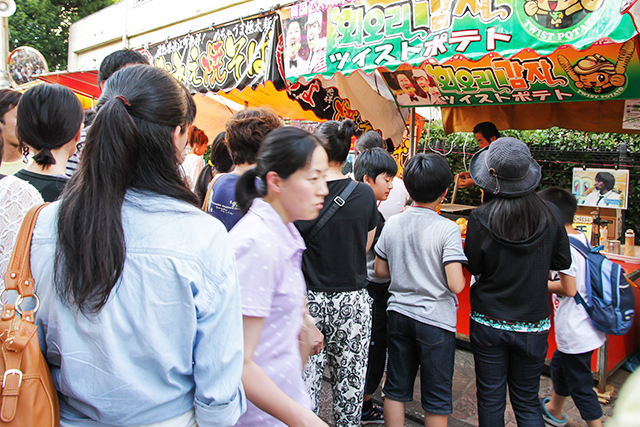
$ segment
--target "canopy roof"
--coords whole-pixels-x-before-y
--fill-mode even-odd
[[[54,72],[38,76],[38,79],[48,83],[61,85],[69,88],[76,93],[96,100],[100,97],[101,91],[97,83],[98,75],[98,70],[91,70],[89,71],[61,72]]]

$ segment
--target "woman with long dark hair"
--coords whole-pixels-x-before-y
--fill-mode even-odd
[[[259,153],[256,166],[243,174],[236,186],[237,201],[245,215],[229,233],[236,256],[241,290],[245,345],[243,383],[249,402],[248,411],[239,419],[238,426],[291,425],[327,426],[311,410],[310,400],[302,380],[302,361],[298,342],[304,315],[304,299],[305,285],[301,269],[301,261],[305,243],[292,221],[314,219],[322,207],[324,197],[328,192],[325,177],[327,166],[327,153],[317,138],[303,130],[294,128],[280,128],[269,133]]]
[[[138,65],[119,70],[107,81],[98,104],[99,109],[86,141],[79,170],[71,179],[61,199],[41,211],[34,234],[30,263],[41,302],[37,318],[42,350],[50,366],[59,395],[62,426],[152,425],[157,426],[233,425],[246,407],[240,382],[242,367],[242,330],[239,293],[234,260],[224,227],[197,208],[197,200],[180,175],[179,158],[187,139],[186,99],[183,89],[166,71],[154,67]]]
[[[502,137],[474,155],[470,164],[471,179],[484,190],[490,201],[473,211],[469,220],[465,245],[465,253],[468,259],[467,270],[478,277],[471,289],[471,313],[470,336],[475,363],[479,421],[481,427],[503,427],[507,387],[519,427],[544,427],[538,396],[540,377],[547,352],[551,310],[548,293],[548,271],[568,269],[571,263],[569,244],[559,211],[554,205],[545,203],[534,191],[540,181],[541,171],[526,145],[515,138]]]
[[[357,183],[342,173],[342,167],[348,155],[355,126],[351,119],[341,122],[329,121],[319,125],[314,134],[326,141],[329,163],[327,177],[329,193],[318,217],[312,221],[299,221],[295,224],[304,238],[307,249],[304,253],[302,267],[307,287],[307,300],[309,311],[318,329],[324,334],[327,345],[319,354],[311,357],[305,369],[304,376],[315,409],[317,410],[322,379],[327,363],[331,372],[334,414],[337,427],[355,427],[360,425],[371,329],[371,298],[367,291],[366,254],[374,239],[378,218],[375,196],[371,187],[363,183]]]

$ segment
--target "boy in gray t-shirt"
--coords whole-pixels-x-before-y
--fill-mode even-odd
[[[451,391],[454,362],[457,301],[456,295],[466,286],[462,266],[467,260],[463,251],[460,230],[457,224],[437,214],[434,210],[444,198],[453,178],[447,161],[438,154],[418,154],[408,161],[404,170],[404,182],[414,204],[404,212],[389,218],[375,247],[376,257],[375,272],[378,277],[391,277],[390,294],[388,307],[388,357],[387,378],[383,391],[385,395],[385,422],[387,426],[404,426],[405,403],[412,401],[414,380],[420,366],[422,400],[426,427],[446,425],[448,416],[452,412]]]

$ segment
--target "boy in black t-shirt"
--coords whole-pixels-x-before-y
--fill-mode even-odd
[[[373,299],[372,308],[372,316],[371,339],[369,349],[369,356],[365,386],[365,393],[362,408],[362,423],[383,423],[384,421],[382,409],[374,405],[371,400],[372,395],[378,387],[383,376],[386,357],[386,338],[387,318],[386,309],[389,296],[388,288],[390,280],[377,278],[374,271],[375,254],[373,247],[381,233],[385,218],[378,211],[378,223],[372,248],[367,252],[367,268],[368,292]],[[391,155],[380,147],[366,150],[359,154],[354,166],[354,177],[357,181],[366,183],[372,188],[378,202],[386,200],[393,186],[393,179],[397,172],[397,164]]]

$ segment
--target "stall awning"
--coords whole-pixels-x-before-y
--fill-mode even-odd
[[[290,99],[285,90],[278,91],[272,82],[266,82],[266,83],[253,89],[245,86],[244,90],[233,89],[227,93],[219,92],[220,96],[245,106],[251,107],[270,106],[279,116],[297,120],[322,121],[311,111],[305,111],[298,102]]]
[[[380,71],[400,107],[435,105],[445,106],[494,105],[548,103],[640,98],[640,87],[629,82],[640,78],[640,63],[633,15],[637,0],[603,0],[560,2],[469,0],[430,1],[412,0],[391,3],[384,0],[357,0],[338,5],[333,0],[313,0],[293,5],[279,10],[283,24],[285,77],[290,81],[322,77],[328,80],[338,74],[348,76],[358,70],[367,74]]]
[[[50,73],[38,76],[38,79],[48,83],[61,85],[69,88],[76,93],[92,99],[96,100],[100,97],[101,91],[97,83],[98,75],[98,71],[94,70],[89,71],[61,72]]]

